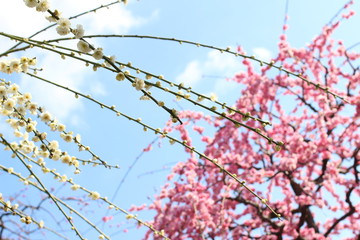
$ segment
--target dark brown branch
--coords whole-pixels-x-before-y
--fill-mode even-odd
[[[351,200],[350,199],[351,194],[355,187],[354,186],[349,189],[349,190],[346,194],[346,200],[344,200],[348,203],[349,207],[349,211],[346,213],[341,217],[334,222],[332,226],[330,226],[328,230],[325,232],[324,236],[327,237],[335,228],[339,223],[345,219],[350,216],[354,213],[355,213],[355,208],[352,204]]]

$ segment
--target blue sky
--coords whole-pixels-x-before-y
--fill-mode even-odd
[[[241,45],[249,55],[254,54],[260,58],[267,60],[276,54],[279,36],[282,32],[286,0],[226,1],[167,1],[163,0],[143,1],[130,1],[128,6],[116,5],[109,9],[74,20],[73,25],[80,23],[84,25],[87,34],[134,34],[173,37],[226,48]],[[115,115],[84,99],[75,99],[71,94],[22,75],[0,76],[21,84],[21,91],[31,91],[36,102],[44,106],[68,126],[68,129],[81,134],[84,143],[109,163],[121,165],[120,170],[85,167],[82,174],[73,180],[112,199],[115,190],[129,167],[141,152],[156,136],[152,133],[144,133],[141,127]],[[90,39],[95,46],[102,46],[106,55],[116,55],[118,60],[126,63],[131,61],[133,65],[156,74],[162,74],[169,80],[191,84],[193,88],[203,93],[216,92],[220,100],[231,103],[238,97],[240,87],[225,80],[241,70],[240,60],[228,55],[211,50],[174,42],[130,38],[102,39]],[[109,105],[116,105],[120,111],[142,119],[153,126],[162,128],[168,119],[168,114],[150,102],[139,101],[140,94],[125,82],[116,82],[113,74],[100,70],[93,72],[82,63],[71,61],[64,61],[54,54],[44,54],[37,50],[26,51],[26,56],[38,58],[38,66],[44,69],[39,75],[91,95]],[[187,158],[180,146],[170,146],[164,140],[160,149],[156,143],[152,151],[143,155],[128,175],[115,200],[118,205],[126,209],[135,204],[149,203],[148,197],[152,197],[164,183],[170,167]],[[290,0],[288,9],[289,21],[288,38],[292,46],[302,47],[321,31],[321,27],[328,22],[346,1],[311,0],[295,1]],[[26,36],[49,24],[42,15],[26,8],[21,0],[10,1],[0,11],[0,20],[8,24],[2,24],[0,31]],[[89,1],[53,0],[52,9],[57,8],[67,17],[110,1]],[[360,41],[360,34],[354,31],[360,24],[360,19],[358,15],[342,25],[335,35],[344,41],[346,46],[350,46]],[[129,226],[129,233],[117,233],[113,238],[140,239],[145,229],[133,229],[122,216],[115,219],[121,223],[120,231]],[[158,98],[165,100],[169,107],[190,107],[181,100],[177,105],[172,98],[159,93]],[[95,207],[96,213],[91,218],[95,223],[107,212]],[[38,37],[38,39],[58,37],[52,29]],[[15,183],[10,189],[1,184],[0,190],[4,195],[20,185]],[[9,40],[0,37],[0,51],[7,48]],[[140,213],[139,217],[148,221],[152,213]],[[66,43],[67,46],[76,47],[76,41]],[[63,144],[62,149],[69,148],[74,151],[71,145]],[[355,3],[354,9],[359,9],[359,3]],[[8,131],[1,125],[1,131]],[[87,237],[94,239],[95,234]],[[71,170],[65,173],[71,175]]]

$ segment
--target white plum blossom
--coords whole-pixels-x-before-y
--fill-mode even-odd
[[[23,135],[20,131],[16,130],[14,132],[14,136],[18,138],[22,137]]]
[[[35,125],[32,123],[30,123],[26,125],[25,130],[27,132],[31,132],[35,130]]]
[[[38,3],[37,0],[24,0],[24,2],[26,6],[31,8],[36,7]]]
[[[20,63],[23,64],[27,64],[27,63],[29,59],[26,57],[21,57],[20,59]]]
[[[20,62],[18,59],[14,59],[10,62],[9,67],[11,72],[19,72],[21,71],[21,67]]]
[[[18,121],[14,119],[7,119],[6,122],[14,129],[18,129]]]
[[[218,100],[218,98],[216,94],[215,93],[211,93],[210,96],[210,100],[214,102]]]
[[[41,0],[37,3],[36,7],[36,11],[42,12],[46,12],[50,7],[50,5],[48,1],[49,0]]]
[[[30,101],[32,98],[32,97],[31,93],[27,93],[23,94],[23,95],[26,101]]]
[[[85,30],[84,29],[82,25],[80,24],[79,23],[76,27],[76,29],[73,29],[72,33],[74,34],[75,38],[77,38],[78,39],[83,37],[84,35]]]
[[[9,86],[8,91],[8,92],[13,94],[17,93],[18,89],[19,91],[19,86],[17,84],[13,84]]]
[[[8,201],[4,204],[3,208],[5,212],[9,211],[12,207],[11,204],[11,203],[12,202]]]
[[[74,141],[77,143],[80,143],[81,141],[81,136],[82,135],[78,134],[74,137]]]
[[[50,142],[48,146],[50,148],[48,149],[55,150],[59,148],[59,144],[58,141],[54,140]]]
[[[46,16],[45,18],[50,22],[57,22],[57,19],[54,17],[50,15],[51,16]]]
[[[8,65],[7,61],[0,61],[0,71],[6,73],[8,66]]]
[[[65,174],[61,176],[59,180],[61,182],[66,182],[68,178],[67,179],[67,174],[66,176]]]
[[[66,130],[66,126],[63,124],[58,124],[57,127],[57,131],[62,132]]]
[[[79,189],[81,187],[79,186],[81,185],[75,184],[71,186],[71,189],[74,191]]]
[[[5,86],[0,86],[0,98],[4,98],[2,97],[6,96],[7,92],[7,90]]]
[[[29,103],[31,104],[27,104],[26,107],[30,112],[30,113],[35,115],[37,111],[37,104],[35,103]]]
[[[108,58],[108,59],[111,63],[115,63],[116,57],[117,56],[113,55],[109,57]],[[105,65],[108,67],[111,67],[111,64],[107,61],[105,61]]]
[[[21,64],[20,68],[21,66],[21,71],[25,73],[29,72],[28,71],[28,64],[26,63],[25,63]]]
[[[65,135],[61,135],[64,141],[67,142],[72,142],[73,138],[74,137],[70,134],[63,134]]]
[[[26,110],[24,106],[20,106],[16,108],[17,112],[22,115],[24,116],[26,114]]]
[[[99,193],[94,191],[95,192],[91,192],[89,195],[89,196],[92,200],[96,200],[100,198],[100,194]]]
[[[61,157],[61,159],[62,163],[67,164],[69,164],[70,165],[72,161],[72,157],[68,155],[65,155]]]
[[[99,235],[98,239],[103,240],[105,239],[105,236],[101,234],[102,235]]]
[[[80,40],[77,45],[78,50],[84,53],[87,53],[91,51],[91,49],[88,43],[82,40]]]
[[[102,59],[103,55],[103,49],[101,48],[96,48],[94,51],[93,55],[92,56],[97,60],[98,60]]]
[[[19,105],[23,105],[26,101],[25,97],[22,95],[18,95],[17,98],[17,102]]]
[[[59,26],[69,28],[71,27],[71,23],[69,19],[65,18],[60,18],[57,22]]]
[[[32,66],[36,65],[37,61],[37,59],[35,58],[31,58],[33,59],[28,59],[28,64]]]
[[[61,12],[60,12],[56,9],[53,13],[52,15],[44,17],[50,22],[57,22],[59,18],[60,20],[61,16]]]
[[[124,73],[120,72],[116,75],[116,80],[121,81],[122,81],[126,78],[125,77]]]
[[[57,125],[58,124],[54,121],[53,121],[47,126],[49,126],[51,131],[56,131]]]
[[[40,115],[40,119],[44,122],[48,122],[51,121],[52,117],[50,113],[49,112],[45,112]]]
[[[65,18],[61,18],[57,21],[58,25],[56,29],[56,30],[59,35],[66,35],[70,33],[70,31],[71,23],[69,19]]]
[[[53,153],[52,158],[52,160],[56,161],[60,159],[61,157],[62,152],[61,151],[60,149],[56,149]]]
[[[70,28],[59,26],[56,28],[57,33],[62,36],[66,35],[70,33]]]
[[[135,89],[139,91],[143,89],[146,85],[144,81],[145,80],[143,80],[139,78],[135,78],[134,82],[132,84],[133,87],[135,87]]]
[[[13,110],[14,107],[16,103],[14,99],[10,98],[8,99],[4,102],[4,107],[5,109],[10,111]]]
[[[44,221],[42,220],[40,220],[38,226],[39,224],[39,228],[44,228]]]

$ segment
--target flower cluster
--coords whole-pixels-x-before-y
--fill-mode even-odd
[[[32,218],[29,216],[25,216],[27,217],[23,217],[19,220],[22,222],[26,224],[31,224],[32,222]]]
[[[3,209],[5,212],[12,211],[16,211],[14,210],[18,209],[19,205],[17,204],[12,205],[10,201],[6,201],[3,207]]]
[[[36,59],[37,58],[31,58],[23,57],[19,59],[5,60],[0,61],[0,71],[4,73],[9,74],[23,72],[27,72],[29,67],[31,66],[35,66],[37,62]]]
[[[70,32],[74,34],[75,38],[80,39],[84,36],[85,31],[82,25],[80,24],[77,25],[75,29],[71,28],[71,23],[69,19],[61,17],[61,13],[57,10],[51,12],[51,16],[45,18],[51,22],[57,22],[58,26],[56,28],[57,33],[62,36],[69,34]],[[44,12],[48,11],[50,7],[48,0],[39,0],[41,1],[33,0],[24,0],[25,5],[31,8],[36,7],[36,11]],[[88,53],[94,48],[82,39],[78,42],[77,46],[80,52]],[[94,58],[98,60],[102,58],[103,54],[101,48],[97,48],[94,52]]]
[[[25,5],[31,8],[36,8],[36,11],[43,12],[49,11],[50,5],[48,0],[24,0]]]
[[[75,174],[80,173],[79,166],[81,162],[85,164],[89,162],[95,162],[93,166],[97,165],[96,160],[104,161],[90,151],[90,147],[85,146],[80,143],[82,137],[71,132],[66,132],[66,127],[53,117],[52,114],[40,107],[32,101],[31,94],[27,93],[23,94],[19,92],[19,86],[1,79],[0,86],[0,114],[6,117],[6,122],[13,130],[15,138],[11,143],[1,134],[1,143],[5,146],[5,150],[10,152],[12,157],[22,162],[29,172],[28,177],[22,177],[20,173],[15,172],[13,167],[7,168],[0,166],[0,170],[17,177],[24,184],[36,187],[57,205],[62,199],[58,200],[50,189],[49,190],[43,185],[40,176],[42,174],[53,175],[55,180],[61,183],[70,183],[72,191],[80,189],[88,192],[91,199],[96,200],[100,199],[105,202],[109,203],[106,197],[101,197],[99,193],[95,191],[90,191],[73,182],[69,175],[58,173],[55,168],[49,168],[50,164],[57,165],[61,163],[76,167]],[[81,59],[85,55],[91,54],[93,58],[97,60],[103,59],[106,61],[98,66],[109,67],[114,67],[119,73],[119,69],[115,65],[115,56],[104,56],[103,49],[95,47],[83,38],[85,30],[82,25],[78,24],[75,29],[69,18],[62,17],[60,12],[56,10],[52,11],[49,9],[50,5],[48,0],[23,0],[26,6],[33,8],[40,12],[47,12],[51,14],[45,18],[48,20],[56,23],[56,31],[61,37],[71,33],[78,39],[77,46],[79,51],[87,54],[79,54]],[[30,66],[36,65],[36,59],[22,58],[20,60],[16,59],[9,61],[2,61],[0,64],[0,71],[10,74],[12,73],[27,72]],[[92,154],[92,159],[88,161],[75,157],[65,151],[61,150],[59,142],[51,139],[53,135],[58,135],[60,140],[70,143],[75,143],[79,147],[79,151],[86,150]],[[29,215],[21,213],[17,215],[21,217],[20,221],[26,224],[35,223],[41,228],[45,227],[43,222],[37,223],[33,214]],[[37,47],[42,46],[45,50],[50,45],[52,41],[45,41],[40,43],[35,40],[27,39],[26,42],[33,42],[26,47]],[[137,90],[149,89],[145,81],[139,78],[134,78],[133,85]],[[16,209],[16,205],[11,205],[10,201],[4,203],[5,211]],[[128,74],[125,70],[123,74],[118,74],[116,79],[120,81],[126,78],[133,79],[124,74]],[[108,239],[107,235],[100,233],[99,239]],[[68,217],[65,212],[64,214],[67,220],[71,224],[72,217]],[[72,214],[73,211],[70,206],[64,205]],[[43,128],[49,129],[55,133],[43,131]],[[132,216],[137,221],[143,224],[136,216]],[[114,167],[109,165],[104,162],[105,167]],[[159,231],[158,234],[164,235],[164,231]],[[109,208],[115,208],[113,203]],[[76,231],[76,227],[72,226],[72,229]],[[63,51],[58,48],[56,52]],[[67,54],[61,52],[63,57]],[[57,162],[46,161],[50,159]],[[110,108],[115,110],[115,105]],[[116,210],[121,209],[116,206]],[[145,224],[148,228],[153,228]],[[137,121],[141,121],[140,117]]]
[[[33,120],[29,117],[25,118],[26,113],[29,112],[34,115],[38,115],[39,119],[48,125],[51,130],[60,132],[60,137],[66,142],[70,142],[74,141],[80,146],[81,136],[78,134],[74,137],[72,132],[65,133],[66,126],[53,119],[51,114],[46,111],[40,112],[39,108],[36,103],[31,102],[31,94],[27,93],[23,94],[19,94],[19,87],[16,83],[10,85],[4,82],[0,82],[0,98],[2,99],[0,107],[0,114],[10,117],[6,121],[14,130],[14,135],[18,138],[23,138],[17,143],[15,142],[11,143],[11,148],[7,147],[4,149],[8,150],[12,149],[16,151],[20,151],[25,154],[29,154],[31,153],[39,158],[50,158],[55,161],[61,160],[61,162],[70,166],[79,167],[79,162],[76,157],[70,156],[59,148],[59,143],[54,140],[45,144],[44,140],[47,140],[47,132],[38,132],[37,127],[38,122]],[[40,141],[42,143],[39,148],[36,143]],[[42,159],[40,164],[45,165],[44,161]],[[29,139],[31,133],[33,137]],[[45,168],[43,172],[48,172]]]
[[[58,21],[58,25],[56,29],[57,33],[62,36],[65,35],[69,34],[71,30],[71,23],[69,19],[65,18],[60,18]]]

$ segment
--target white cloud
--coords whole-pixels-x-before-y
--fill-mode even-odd
[[[133,16],[132,13],[124,8],[112,8],[105,11],[101,11],[96,14],[96,17],[91,17],[91,19],[89,15],[89,20],[88,24],[91,25],[91,32],[97,33],[102,32],[106,32],[114,34],[124,34],[128,32],[130,28],[137,27],[145,23],[147,20],[143,18]]]
[[[39,71],[39,76],[43,77],[68,87],[79,90],[80,92],[85,91],[94,95],[105,95],[106,91],[103,85],[95,79],[87,79],[87,73],[92,73],[91,68],[85,68],[83,62],[75,61],[70,61],[68,57],[64,62],[58,55],[34,49],[32,51],[22,52],[15,56],[19,57],[24,55],[30,57],[37,56],[38,62],[37,67],[44,68],[44,71]],[[83,107],[81,99],[75,99],[74,95],[58,88],[31,78],[23,76],[20,82],[22,92],[31,92],[35,101],[44,106],[61,120],[70,123],[79,123],[77,113],[81,111]],[[80,23],[84,26],[86,34],[98,34],[102,33],[123,34],[127,32],[132,28],[145,24],[150,19],[147,19],[135,16],[124,4],[120,3],[112,6],[108,9],[103,8],[95,13],[91,13],[75,19],[71,20],[73,27]],[[2,24],[1,31],[17,35],[26,37],[50,24],[44,17],[49,14],[40,13],[25,6],[22,0],[17,1],[8,1],[4,7],[0,8],[0,22],[7,24]],[[107,0],[64,0],[60,1],[52,1],[51,10],[57,9],[61,12],[63,17],[69,17],[110,2]],[[0,52],[2,52],[15,44],[14,42],[0,36]],[[54,28],[48,30],[36,39],[46,39],[59,37]],[[101,45],[101,39],[91,39],[91,43],[103,47],[106,53],[110,54],[106,47]],[[64,44],[76,49],[76,42],[67,42]],[[155,12],[150,18],[157,17]],[[92,84],[85,84],[88,80]]]
[[[271,60],[272,56],[272,55],[271,51],[265,48],[257,47],[259,48],[254,48],[253,51],[254,56],[259,59],[263,61],[269,62]]]
[[[138,17],[133,15],[123,3],[119,3],[111,6],[107,9],[103,8],[93,13],[85,15],[80,18],[73,20],[73,25],[79,24],[83,24],[87,34],[109,33],[114,34],[124,34],[128,32],[132,28],[140,26],[144,24],[150,20],[142,17]],[[62,0],[64,1],[59,1],[58,6],[54,7],[61,9],[67,9],[63,13],[64,17],[68,17],[77,14],[86,10],[93,9],[103,4],[104,5],[110,2],[107,0],[84,0],[80,1],[68,0]]]
[[[32,93],[34,101],[43,106],[55,116],[62,121],[73,122],[74,124],[74,113],[82,110],[82,103],[80,99],[76,100],[74,94],[60,88],[27,76],[23,76],[20,83],[21,87],[21,91]],[[87,80],[87,73],[89,69],[85,68],[84,64],[78,61],[70,60],[65,61],[59,58],[61,57],[54,55],[45,54],[39,55],[41,60],[37,63],[38,67],[43,67],[43,70],[37,74],[41,77],[56,83],[72,89],[79,90],[84,84],[86,78]],[[54,63],[52,64],[46,64],[48,63]]]
[[[224,80],[225,79],[220,79],[215,82],[214,87],[216,94],[218,94],[220,96],[227,94],[230,90],[235,89],[236,89],[240,86],[239,85],[237,82]]]
[[[220,52],[216,50],[212,50],[208,52],[206,60],[202,62],[194,60],[188,63],[183,72],[176,77],[176,82],[183,82],[187,86],[195,87],[197,85],[201,84],[203,78],[215,77],[217,80],[212,83],[213,87],[212,91],[220,95],[226,94],[227,93],[236,87],[237,84],[233,82],[224,80],[227,78],[230,78],[240,71],[243,70],[243,66],[241,62],[241,58],[237,58],[232,55]],[[259,47],[253,49],[253,54],[258,58],[264,61],[270,61],[272,56],[272,52],[265,48]],[[210,83],[207,81],[207,85]]]
[[[138,27],[146,23],[157,16],[158,12],[156,11],[148,18],[136,16],[122,3],[112,5],[108,8],[104,8],[97,10],[95,14],[92,12],[71,20],[72,26],[76,26],[76,24],[82,24],[85,29],[85,33],[98,34],[100,33],[123,34],[127,33],[131,28]],[[17,1],[8,1],[4,7],[0,8],[0,22],[5,23],[1,27],[1,31],[4,32],[22,36],[27,36],[51,24],[44,18],[50,14],[36,12],[35,9],[26,7],[22,0]],[[107,0],[62,0],[62,1],[53,1],[51,8],[53,10],[57,9],[62,13],[61,16],[68,18],[88,10],[101,6],[110,2]],[[50,34],[50,36],[56,36],[54,28],[46,31],[46,34]],[[0,43],[4,43],[3,39],[0,39]]]
[[[209,77],[215,76],[219,79],[213,83],[213,91],[216,93],[225,93],[234,86],[231,84],[220,84],[226,82],[225,78],[231,78],[238,72],[242,69],[242,65],[240,60],[234,56],[226,53],[221,53],[216,50],[211,50],[208,54],[206,60],[202,62],[195,60],[189,62],[182,73],[176,78],[176,82],[183,82],[187,86],[195,87],[196,85],[200,84],[202,79]],[[206,83],[209,84],[209,82]]]
[[[90,88],[90,91],[91,95],[100,96],[105,96],[107,94],[106,91],[105,86],[100,82],[94,81],[96,82],[92,82],[92,83],[89,88]]]
[[[183,82],[185,85],[186,86],[194,86],[201,80],[203,72],[199,62],[197,61],[191,61],[186,67],[184,71],[178,76],[176,78],[176,82],[181,83],[179,82]]]
[[[23,1],[9,1],[4,3],[0,9],[0,13],[1,31],[7,33],[22,36],[28,36],[35,32],[35,30],[39,30],[43,28],[48,25],[48,21],[44,19],[44,15],[41,13],[36,14],[35,10],[30,8],[26,7]],[[1,36],[0,39],[0,51],[2,52],[6,50],[10,47],[17,43]]]
[[[204,68],[208,71],[212,69],[214,69],[214,71],[223,72],[225,75],[233,72],[234,71],[239,71],[239,69],[238,69],[241,65],[238,59],[232,55],[230,55],[225,53],[221,53],[217,50],[213,50],[208,53],[207,61],[204,64]]]

